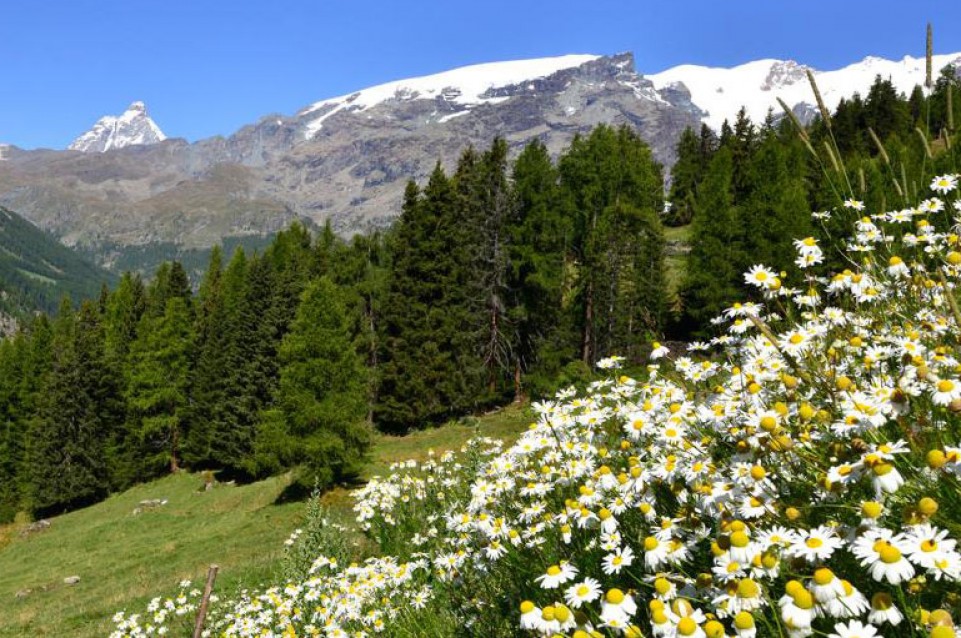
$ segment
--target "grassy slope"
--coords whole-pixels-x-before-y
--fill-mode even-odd
[[[666,247],[665,263],[667,286],[672,298],[676,295],[683,279],[687,261],[687,252],[689,245],[690,225],[664,228]]]
[[[0,636],[106,636],[111,614],[121,608],[142,609],[150,596],[172,592],[182,577],[201,581],[209,563],[221,565],[216,591],[226,596],[241,586],[254,586],[276,575],[284,540],[300,522],[303,509],[302,503],[273,504],[286,485],[283,476],[239,487],[221,486],[209,492],[198,491],[203,482],[199,475],[181,474],[139,486],[92,507],[52,519],[51,528],[23,539],[11,529],[5,531],[14,539],[0,551]],[[390,463],[410,458],[425,459],[430,448],[438,452],[458,447],[473,435],[512,439],[527,423],[526,411],[516,406],[478,418],[477,427],[454,424],[401,437],[378,437],[366,475],[385,474]],[[327,504],[348,516],[350,504],[348,491],[338,487],[326,496]],[[169,499],[168,505],[134,516],[132,512],[142,499]],[[74,586],[63,585],[64,577],[79,575],[82,581]],[[14,594],[27,588],[34,591],[20,600]]]

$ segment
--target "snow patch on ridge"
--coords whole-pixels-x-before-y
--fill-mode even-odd
[[[706,112],[703,121],[717,130],[725,119],[733,122],[739,109],[744,106],[748,115],[755,123],[762,122],[770,108],[780,114],[777,98],[781,98],[789,107],[804,104],[813,105],[815,101],[805,73],[807,67],[790,60],[764,59],[729,68],[708,67],[693,65],[680,65],[646,77],[660,90],[681,83],[688,89],[693,103]],[[869,55],[861,61],[833,71],[812,70],[827,108],[833,110],[842,98],[849,98],[857,91],[864,97],[877,76],[891,80],[898,91],[908,93],[917,85],[923,85],[925,78],[925,59],[908,56],[896,61]],[[961,63],[961,53],[933,55],[934,80],[944,66]]]
[[[322,127],[324,121],[335,113],[345,110],[354,111],[364,111],[389,100],[442,99],[454,105],[467,108],[483,103],[494,104],[506,101],[507,97],[490,97],[485,95],[493,89],[519,84],[529,80],[546,77],[565,69],[577,67],[602,57],[598,55],[568,55],[558,57],[489,63],[467,66],[431,75],[394,81],[364,89],[354,93],[320,101],[302,110],[298,115],[304,117],[322,110],[320,115],[306,124],[305,133],[307,138],[313,137]]]

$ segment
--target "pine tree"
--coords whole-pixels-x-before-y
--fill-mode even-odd
[[[573,253],[577,259],[580,308],[578,326],[582,335],[581,359],[590,366],[599,358],[620,349],[633,349],[643,332],[651,332],[650,325],[642,327],[640,322],[632,323],[628,334],[616,334],[613,327],[616,320],[610,315],[639,304],[648,310],[656,325],[665,306],[662,278],[644,289],[656,294],[655,298],[631,301],[636,287],[622,285],[621,274],[634,271],[636,257],[643,253],[663,251],[663,238],[658,215],[663,207],[663,181],[660,165],[655,162],[647,145],[631,130],[624,126],[617,130],[601,125],[586,139],[576,137],[560,162],[561,184],[566,206],[575,220],[573,244]],[[616,229],[635,224],[653,229],[642,234],[643,241],[654,242],[643,250],[635,244],[635,237],[617,235]]]
[[[137,447],[137,464],[141,469],[140,478],[156,477],[166,471],[177,472],[181,463],[181,448],[184,437],[192,337],[190,313],[185,298],[173,295],[168,301],[164,314],[158,317],[147,315],[142,319],[138,329],[138,337],[131,346],[126,395],[130,431],[134,434]]]
[[[85,302],[77,315],[73,313],[69,300],[64,299],[54,329],[52,367],[44,390],[39,419],[27,435],[27,452],[29,471],[28,499],[33,509],[42,515],[63,511],[94,502],[107,494],[110,487],[110,476],[106,448],[114,421],[118,416],[116,388],[111,387],[103,349],[103,334],[95,304]]]
[[[383,308],[382,365],[375,418],[379,427],[388,431],[399,432],[470,411],[478,405],[478,388],[484,388],[483,361],[475,357],[476,329],[475,298],[469,294],[469,260],[466,255],[458,209],[458,195],[439,163],[433,171],[422,196],[415,185],[408,184],[403,209],[392,243],[393,267]]]
[[[734,265],[741,274],[755,264],[762,264],[778,270],[796,270],[793,261],[796,255],[792,241],[811,235],[810,216],[805,189],[798,170],[800,162],[795,158],[791,165],[792,147],[780,140],[774,130],[767,128],[764,133],[752,158],[748,173],[753,181],[747,185],[748,192],[744,202],[738,208],[739,220],[737,224],[740,234],[737,244],[739,248]],[[745,295],[755,292],[744,289]]]
[[[185,463],[194,468],[211,467],[213,463],[212,444],[213,430],[221,424],[215,419],[220,407],[227,402],[223,381],[226,369],[227,338],[223,288],[223,258],[221,246],[217,246],[212,249],[207,269],[199,287],[194,332],[193,354],[190,374],[188,414],[182,447],[182,457]]]
[[[665,224],[673,226],[680,226],[689,223],[692,217],[697,183],[702,179],[701,164],[701,141],[692,128],[686,128],[682,134],[676,148],[677,159],[671,170],[670,210],[665,219]]]
[[[512,296],[510,305],[511,319],[516,326],[517,336],[513,351],[515,400],[523,397],[526,385],[535,392],[544,393],[550,390],[564,364],[577,358],[577,339],[569,320],[570,295],[564,295],[569,287],[568,249],[573,229],[561,203],[557,171],[544,144],[537,139],[528,144],[516,160],[513,171],[514,209],[507,230],[510,240],[510,266],[508,286]]]
[[[122,276],[115,290],[107,296],[104,306],[104,322],[106,355],[111,364],[119,369],[123,367],[130,345],[136,337],[137,326],[146,309],[146,291],[139,275],[126,272]]]
[[[685,279],[682,285],[681,296],[684,312],[696,334],[701,334],[708,324],[722,309],[739,298],[740,272],[737,265],[743,262],[738,241],[743,236],[737,225],[738,215],[733,203],[733,162],[731,150],[723,145],[717,152],[699,189],[691,233],[691,246]]]
[[[309,285],[305,291],[290,332],[285,337],[280,350],[281,376],[272,407],[264,412],[258,431],[255,460],[256,472],[273,473],[299,465],[298,481],[305,487],[324,487],[358,474],[370,444],[370,428],[366,422],[368,393],[363,362],[354,349],[342,291],[327,278],[320,278]]]
[[[496,401],[505,393],[512,370],[510,353],[515,341],[514,329],[508,314],[508,277],[509,239],[506,228],[512,212],[511,195],[507,172],[507,143],[498,137],[490,149],[479,156],[471,148],[463,154],[453,179],[458,198],[450,215],[454,216],[456,235],[455,249],[462,259],[458,269],[453,272],[453,289],[448,292],[448,307],[453,315],[460,315],[468,328],[460,332],[455,348],[459,368],[470,374],[462,374],[469,384],[467,391],[476,397],[478,402]]]
[[[19,405],[19,387],[23,373],[25,349],[25,339],[21,332],[12,338],[7,338],[0,341],[0,522],[4,523],[11,522],[19,509],[20,497],[18,482],[23,451],[25,433]]]
[[[238,249],[228,265],[224,277],[225,332],[227,336],[225,370],[221,373],[224,379],[226,401],[220,414],[221,421],[214,433],[213,444],[214,460],[219,466],[233,470],[238,470],[243,467],[245,459],[251,454],[259,410],[249,366],[253,360],[257,318],[253,314],[250,302],[249,265],[244,251]]]

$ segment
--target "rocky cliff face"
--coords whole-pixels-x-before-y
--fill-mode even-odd
[[[100,244],[138,245],[154,242],[172,242],[188,246],[210,246],[226,236],[265,234],[284,227],[297,218],[320,224],[330,219],[337,231],[345,235],[387,225],[398,214],[405,181],[425,178],[438,160],[451,167],[465,146],[485,147],[497,136],[505,137],[515,152],[536,136],[556,154],[575,136],[600,123],[632,125],[650,143],[657,158],[669,166],[678,134],[703,116],[683,86],[660,91],[635,71],[632,54],[610,56],[576,56],[468,67],[437,75],[396,82],[316,103],[291,116],[269,116],[230,135],[191,143],[176,139],[147,142],[147,128],[134,133],[119,122],[144,122],[137,113],[103,124],[83,137],[85,153],[9,149],[0,163],[0,202],[61,237],[67,243],[95,247]],[[143,141],[120,144],[104,132],[124,133],[123,139]]]

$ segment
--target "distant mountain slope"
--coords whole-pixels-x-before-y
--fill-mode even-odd
[[[15,213],[0,207],[0,310],[8,315],[22,316],[38,310],[54,311],[63,295],[68,294],[75,300],[97,297],[102,283],[113,283],[114,276],[88,261]]]
[[[732,121],[743,105],[749,117],[756,122],[763,121],[769,108],[780,114],[781,109],[777,102],[779,97],[799,115],[814,114],[816,106],[806,72],[810,67],[791,60],[764,59],[729,68],[716,68],[693,65],[681,65],[647,77],[657,89],[682,88],[690,92],[692,102],[704,112],[703,121],[717,130],[725,119]],[[898,90],[907,94],[925,81],[925,58],[906,56],[899,61],[870,56],[858,62],[837,70],[822,71],[811,68],[827,107],[833,110],[841,99],[859,92],[863,98],[877,76],[890,80]],[[932,56],[934,80],[947,65],[961,66],[961,53]]]

